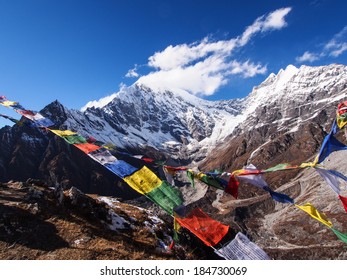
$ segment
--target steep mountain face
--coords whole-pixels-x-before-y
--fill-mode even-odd
[[[83,112],[65,110],[67,118],[63,121],[66,126],[91,135],[104,142],[110,142],[121,148],[134,149],[141,147],[151,147],[156,149],[186,163],[194,159],[202,159],[211,148],[228,135],[239,122],[238,118],[243,108],[243,103],[241,99],[213,102],[200,99],[191,95],[184,91],[169,91],[155,92],[143,85],[136,85],[123,89],[104,102],[104,100],[91,102],[84,107]]]
[[[347,98],[347,67],[342,65],[329,65],[331,66],[313,67],[303,66],[299,69],[289,65],[285,70],[281,70],[277,75],[272,74],[261,84],[253,89],[252,93],[245,99],[244,121],[238,125],[230,136],[224,141],[223,145],[213,151],[202,164],[202,168],[206,169],[219,167],[223,169],[234,170],[240,168],[248,163],[252,163],[260,168],[269,167],[282,162],[289,162],[297,164],[310,159],[316,153],[322,142],[323,138],[329,131],[336,114],[337,104]]]

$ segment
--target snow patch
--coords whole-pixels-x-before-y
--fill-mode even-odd
[[[125,229],[129,228],[129,223],[122,217],[121,217],[114,212],[114,211],[110,209],[109,212],[109,213],[111,220],[111,224],[108,225],[110,229],[116,231],[121,229]]]

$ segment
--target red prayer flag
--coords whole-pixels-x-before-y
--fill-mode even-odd
[[[194,208],[186,218],[180,218],[176,217],[177,222],[183,227],[189,230],[201,240],[208,246],[214,246],[220,242],[222,238],[226,235],[229,229],[229,226],[221,224],[221,223],[212,219],[199,208]]]
[[[225,192],[230,194],[237,199],[238,195],[239,180],[238,182],[234,175],[231,175],[229,180],[228,185],[225,189]]]
[[[74,144],[74,146],[75,146],[84,152],[84,153],[89,154],[89,153],[94,151],[100,149],[100,146],[94,145],[95,144],[86,143],[83,143],[79,144]]]
[[[347,212],[347,197],[342,197],[344,196],[339,195],[339,199],[340,199],[344,207],[346,212]]]

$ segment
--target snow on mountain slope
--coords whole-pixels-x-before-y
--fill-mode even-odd
[[[64,123],[68,128],[73,129],[81,133],[92,135],[102,141],[114,143],[117,147],[127,147],[150,146],[163,151],[168,151],[175,156],[179,157],[182,152],[186,155],[201,149],[211,149],[219,141],[226,137],[240,122],[240,112],[242,108],[242,100],[235,100],[215,102],[200,99],[182,90],[155,92],[146,86],[136,84],[127,88],[122,89],[110,98],[104,98],[99,101],[89,102],[81,111],[67,110],[67,117]]]
[[[134,84],[98,101],[91,101],[79,111],[75,110],[65,110],[66,117],[64,124],[69,128],[86,135],[91,135],[102,141],[114,143],[118,147],[140,147],[149,146],[168,153],[177,158],[188,158],[198,160],[203,158],[228,136],[233,133],[241,133],[270,123],[276,125],[279,130],[296,131],[301,122],[307,121],[325,106],[332,102],[343,99],[346,95],[345,89],[347,84],[347,66],[334,64],[326,66],[316,67],[302,66],[298,68],[292,65],[280,70],[277,75],[273,73],[262,83],[254,88],[247,98],[222,101],[207,101],[194,96],[183,90],[165,90],[156,92],[144,85]]]

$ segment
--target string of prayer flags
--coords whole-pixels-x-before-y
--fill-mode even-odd
[[[4,96],[0,96],[0,104],[6,107],[10,107],[12,108],[18,113],[22,115],[28,119],[34,122],[36,126],[41,127],[49,127],[54,125],[54,122],[50,120],[50,119],[43,116],[39,113],[34,111],[27,110],[17,102],[6,100],[8,99]]]
[[[174,190],[169,184],[162,181],[149,169],[145,166],[139,170],[135,167],[121,160],[117,160],[108,150],[114,149],[115,145],[95,145],[98,143],[95,138],[91,137],[87,139],[73,131],[67,130],[50,129],[48,128],[54,124],[49,119],[44,117],[39,113],[24,109],[23,107],[16,102],[8,101],[5,96],[0,96],[0,104],[9,107],[13,107],[16,111],[32,121],[36,125],[44,127],[56,135],[62,138],[68,143],[79,149],[96,161],[124,180],[132,188],[142,194],[148,195],[146,196],[155,202],[169,213],[173,213],[173,209],[182,203],[178,190]],[[141,160],[150,163],[155,162],[152,159],[141,156]]]
[[[219,243],[229,230],[229,226],[223,224],[211,218],[206,214],[199,208],[195,208],[189,213],[187,217],[182,218],[176,217],[176,221],[183,227],[187,229],[195,235],[208,246],[214,246]]]
[[[249,240],[247,236],[240,232],[238,232],[234,239],[220,249],[216,250],[215,249],[215,253],[220,256],[227,260],[270,260],[270,257],[258,246],[254,243]]]
[[[19,109],[15,109],[18,113],[29,119],[35,123],[38,127],[50,127],[55,125],[54,122],[40,114],[40,113],[33,111]]]
[[[247,183],[251,184],[264,190],[268,192],[272,198],[273,199],[278,202],[285,203],[294,203],[294,200],[287,195],[285,194],[276,192],[270,189],[270,188],[263,178],[262,173],[262,171],[258,170],[257,169],[254,165],[247,165],[243,170],[239,170],[234,173],[237,174],[237,179],[235,175],[234,176],[229,177],[233,179],[229,180],[229,187],[231,184],[231,188],[234,188],[233,192],[236,193],[238,188],[238,184],[235,184],[235,180],[236,180],[238,179]]]
[[[144,166],[139,170],[139,169],[122,160],[119,160],[110,153],[108,149],[95,145],[95,141],[91,141],[92,143],[87,142],[83,137],[74,132],[67,130],[64,131],[56,130],[51,131],[68,142],[81,150],[93,159],[104,166],[116,175],[121,178],[132,188],[136,191],[146,196],[167,212],[167,213],[172,214],[174,208],[183,203],[178,190],[173,189],[168,183],[159,179],[151,170]]]

